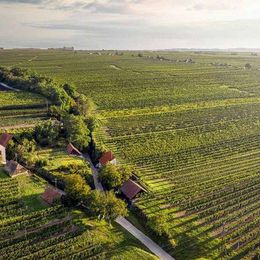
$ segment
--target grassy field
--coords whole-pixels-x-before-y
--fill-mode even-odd
[[[171,238],[163,247],[178,259],[248,259],[259,256],[259,240],[260,180],[259,176],[260,164],[260,54],[254,57],[249,53],[157,52],[144,52],[142,57],[138,57],[136,52],[127,52],[122,56],[115,56],[104,53],[98,55],[87,52],[15,51],[2,51],[0,57],[3,65],[17,65],[35,70],[40,73],[56,78],[58,81],[75,83],[79,91],[91,96],[98,106],[98,113],[105,127],[96,134],[98,142],[105,145],[114,152],[121,163],[134,165],[139,171],[140,177],[152,192],[140,198],[136,203],[148,217],[163,213],[168,216]],[[253,69],[244,69],[245,63],[250,63]]]

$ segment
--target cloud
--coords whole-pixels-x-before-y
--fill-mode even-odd
[[[0,28],[0,45],[5,46],[24,45],[48,47],[54,45],[73,45],[80,48],[128,48],[132,49],[157,48],[192,47],[231,47],[235,46],[250,47],[260,45],[259,27],[260,13],[260,1],[256,1],[240,0],[213,0],[209,1],[205,0],[101,0],[0,0],[0,15],[1,19]]]
[[[23,4],[40,4],[44,2],[44,0],[0,0],[0,5],[1,3],[14,4],[20,3]]]

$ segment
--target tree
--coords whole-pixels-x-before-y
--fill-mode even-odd
[[[67,175],[65,178],[65,191],[73,200],[77,201],[77,202],[86,200],[87,199],[91,189],[90,189],[89,185],[86,184],[84,178],[77,174],[70,174],[72,175]]]
[[[169,225],[168,220],[166,214],[161,213],[152,217],[148,220],[147,224],[154,232],[160,236],[162,236],[164,234],[168,236],[169,234]]]
[[[68,140],[74,144],[77,148],[82,149],[86,148],[91,140],[89,134],[90,136],[90,132],[85,122],[83,117],[79,116],[71,115],[66,115],[63,121],[64,122],[64,126]]]
[[[31,141],[25,138],[16,146],[14,146],[14,154],[16,154],[18,156],[19,160],[25,163],[28,163],[29,166],[33,166],[37,159],[36,152],[36,144],[34,140],[31,140]]]
[[[77,94],[75,85],[71,85],[66,83],[66,84],[63,85],[63,88],[70,97],[75,98],[76,98],[77,95],[75,94]]]
[[[58,139],[60,131],[60,123],[56,121],[51,120],[47,120],[39,124],[35,127],[35,133],[36,141],[42,145],[49,145],[55,143],[56,140]]]
[[[103,192],[96,190],[94,191],[93,191],[89,197],[88,202],[87,204],[91,213],[96,216],[100,219],[104,219],[108,221],[114,220],[115,219],[119,216],[126,216],[127,214],[127,210],[126,205],[122,200],[118,199],[112,191],[107,192]]]
[[[103,185],[109,189],[116,188],[120,187],[122,184],[130,178],[132,171],[133,170],[129,167],[125,166],[118,166],[111,164],[107,164],[106,166],[102,167],[100,172],[99,175],[99,181],[101,181]]]
[[[86,120],[86,122],[88,126],[88,128],[92,134],[97,128],[99,128],[101,124],[101,121],[95,116],[89,116]]]
[[[87,116],[91,115],[95,108],[95,104],[94,103],[91,99],[87,97],[83,94],[80,94],[76,99],[76,101],[78,112],[81,115],[86,117]]]

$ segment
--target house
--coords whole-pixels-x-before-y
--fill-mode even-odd
[[[2,164],[6,164],[6,148],[9,142],[12,138],[12,135],[11,135],[7,133],[3,133],[0,138],[0,151]]]
[[[45,190],[41,197],[42,197],[42,198],[45,202],[49,204],[53,204],[54,201],[58,200],[64,195],[66,194],[63,191],[56,188],[52,186],[48,186]]]
[[[142,192],[146,192],[146,190],[136,182],[130,179],[129,180],[125,182],[122,186],[120,190],[121,190],[122,194],[129,200],[133,200],[138,194]]]
[[[4,168],[6,172],[11,176],[9,177],[15,177],[22,174],[28,173],[27,169],[25,168],[17,162],[12,160],[9,161],[8,160]]]
[[[74,148],[73,144],[69,143],[67,147],[67,151],[69,155],[80,156],[82,156],[81,152],[75,147]]]
[[[111,151],[107,151],[109,152],[104,152],[101,157],[100,157],[98,165],[97,163],[97,167],[99,167],[99,168],[103,166],[104,166],[109,163],[112,164],[116,165],[117,163],[117,161],[115,157]]]

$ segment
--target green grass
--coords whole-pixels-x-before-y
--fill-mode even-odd
[[[9,178],[9,177],[5,171],[3,167],[0,166],[0,179],[4,179]]]
[[[47,205],[42,201],[41,196],[43,193],[45,189],[48,184],[47,182],[40,178],[35,175],[31,175],[33,176],[18,176],[17,178],[19,185],[21,193],[22,198],[24,203],[30,211],[33,211],[43,209],[47,207]]]

